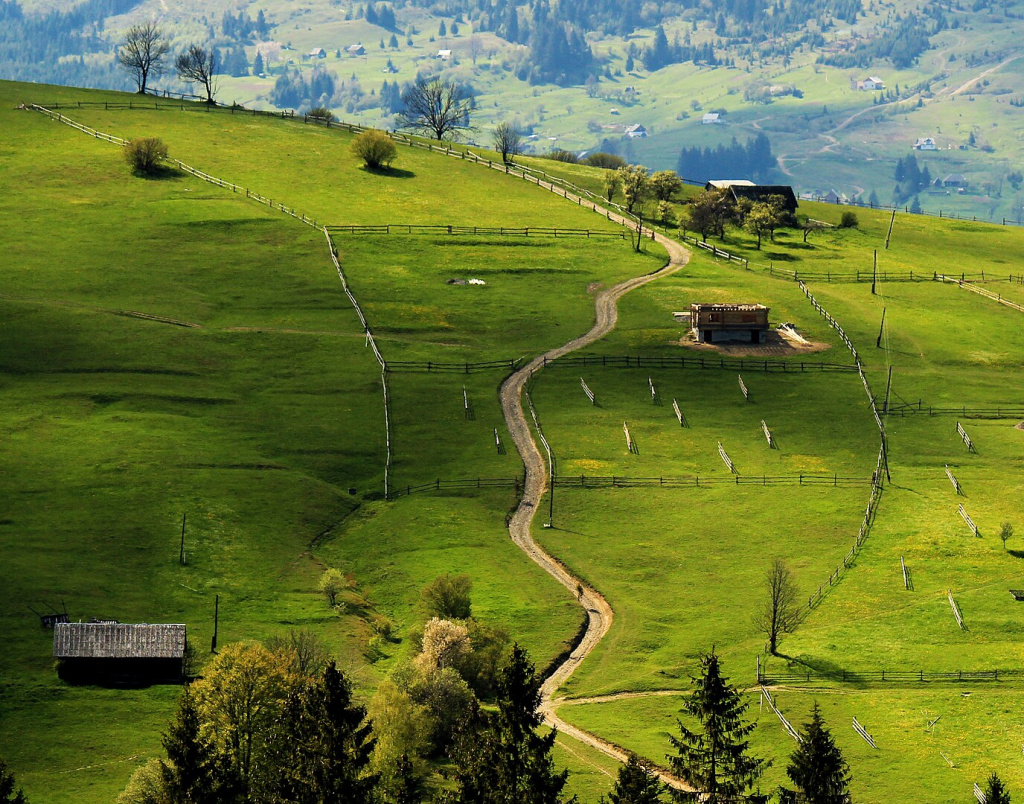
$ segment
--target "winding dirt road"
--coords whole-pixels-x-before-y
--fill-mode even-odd
[[[561,720],[555,712],[559,703],[553,695],[595,648],[611,627],[614,615],[611,607],[600,593],[577,578],[561,563],[540,547],[532,538],[531,527],[537,508],[547,488],[547,468],[531,432],[523,406],[522,396],[524,387],[534,372],[548,362],[594,343],[612,330],[617,322],[617,302],[625,294],[647,283],[675,272],[689,261],[689,252],[678,243],[655,233],[654,240],[662,245],[669,253],[669,262],[657,272],[627,280],[600,293],[595,300],[596,322],[588,332],[559,347],[538,356],[507,378],[500,388],[500,398],[506,423],[525,466],[526,478],[524,493],[509,523],[509,533],[514,542],[534,561],[577,597],[587,613],[588,623],[585,635],[571,655],[547,678],[542,688],[541,710],[548,725],[624,763],[629,756],[621,748]],[[679,780],[664,774],[663,780],[675,787],[685,787]],[[628,221],[606,211],[610,219],[628,225]],[[577,201],[570,193],[567,200]]]

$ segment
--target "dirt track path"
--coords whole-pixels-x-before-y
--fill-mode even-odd
[[[523,407],[522,392],[532,374],[550,361],[594,343],[612,330],[617,322],[617,302],[625,294],[647,283],[675,272],[689,261],[689,252],[678,243],[656,233],[653,238],[669,252],[669,262],[656,272],[624,281],[600,293],[595,300],[596,321],[588,332],[559,347],[538,356],[507,378],[500,388],[500,398],[505,420],[526,469],[525,491],[508,525],[511,538],[527,555],[579,599],[588,616],[588,628],[578,647],[546,680],[542,688],[541,710],[548,725],[622,762],[629,758],[624,750],[613,744],[561,720],[556,713],[559,702],[553,696],[598,644],[611,627],[614,615],[610,606],[600,592],[584,583],[534,541],[531,534],[531,525],[541,499],[547,488],[547,468],[531,432]],[[683,787],[682,782],[665,774],[663,780],[675,787]],[[629,223],[613,213],[609,219],[622,223]],[[576,202],[577,198],[570,193],[566,199]]]

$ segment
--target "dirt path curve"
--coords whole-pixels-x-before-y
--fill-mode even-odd
[[[523,407],[522,392],[533,373],[550,361],[594,343],[612,330],[617,322],[617,302],[625,294],[647,283],[675,272],[689,261],[689,252],[678,243],[656,233],[653,238],[669,252],[669,263],[654,273],[629,279],[601,292],[595,299],[596,322],[588,332],[559,347],[538,356],[506,379],[499,392],[505,420],[526,469],[525,491],[508,525],[511,538],[527,555],[579,599],[588,616],[587,630],[578,647],[543,683],[541,708],[546,723],[564,735],[572,737],[622,762],[628,759],[626,752],[613,744],[561,720],[556,713],[558,703],[553,698],[555,692],[595,648],[611,627],[614,615],[610,605],[599,592],[584,583],[534,541],[531,534],[531,525],[541,499],[547,488],[547,468],[531,432]],[[680,781],[665,774],[663,780],[676,787],[684,786]],[[628,221],[605,211],[610,220],[629,225]],[[579,200],[570,193],[565,197],[574,203]]]

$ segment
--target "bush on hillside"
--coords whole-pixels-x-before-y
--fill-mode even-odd
[[[336,119],[335,115],[328,109],[320,105],[309,110],[306,116],[310,119],[325,122],[334,122]]]
[[[855,213],[848,211],[842,213],[839,226],[842,228],[856,228],[859,224],[858,216]]]
[[[352,145],[352,151],[356,156],[364,161],[366,167],[372,169],[378,169],[382,167],[388,167],[397,157],[397,149],[392,139],[383,132],[375,130],[369,130],[357,136]]]
[[[556,149],[551,150],[548,154],[544,155],[546,158],[562,162],[577,164],[579,160],[575,153],[562,149]]]
[[[142,176],[152,176],[162,172],[162,161],[167,158],[168,152],[167,146],[159,138],[142,138],[131,141],[125,149],[125,158],[133,173]]]
[[[597,152],[587,156],[583,161],[587,165],[595,167],[613,170],[623,167],[627,164],[626,160],[617,155],[604,152]]]

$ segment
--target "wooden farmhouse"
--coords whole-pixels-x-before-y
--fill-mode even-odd
[[[769,308],[760,304],[690,304],[690,322],[697,335],[698,341],[706,343],[718,343],[727,341],[757,343],[764,342],[764,334],[769,328],[768,314]]]
[[[53,654],[58,663],[58,674],[66,681],[99,683],[180,682],[184,676],[187,639],[185,624],[129,624],[105,623],[57,623],[54,628]]]

